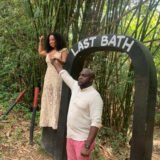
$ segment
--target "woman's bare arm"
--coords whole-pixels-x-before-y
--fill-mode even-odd
[[[46,50],[44,48],[44,37],[42,35],[39,39],[39,43],[38,50],[39,55],[44,56],[48,55],[47,54]]]
[[[67,48],[63,48],[60,52],[61,52],[61,59],[59,61],[63,64],[65,64],[66,61],[68,56],[68,49]]]

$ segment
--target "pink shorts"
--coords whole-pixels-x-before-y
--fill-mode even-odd
[[[67,138],[67,160],[91,160],[91,152],[93,151],[95,143],[92,144],[90,148],[90,153],[88,157],[85,156],[85,157],[81,155],[81,151],[84,145],[85,141],[80,141],[74,140],[70,138]]]

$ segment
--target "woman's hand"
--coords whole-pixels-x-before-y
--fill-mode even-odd
[[[43,35],[39,37],[39,41],[42,42],[44,40],[44,36]]]
[[[56,59],[60,61],[61,59],[61,54],[59,52],[55,51],[49,54],[49,58],[52,60]]]
[[[61,60],[61,53],[57,52],[54,53],[54,58],[60,60]]]

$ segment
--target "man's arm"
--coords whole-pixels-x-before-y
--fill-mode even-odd
[[[99,128],[94,126],[91,126],[90,129],[89,134],[87,140],[86,140],[81,152],[81,155],[86,156],[88,156],[90,151],[90,148],[95,139],[98,132]]]
[[[76,81],[71,77],[67,71],[63,69],[63,65],[60,63],[58,59],[55,59],[51,60],[52,63],[59,74],[62,78],[63,80],[72,91],[72,89]]]
[[[95,97],[92,98],[95,100],[92,100],[89,107],[90,109],[91,126],[90,128],[88,137],[82,150],[81,153],[84,156],[88,156],[89,154],[90,148],[95,139],[99,129],[100,128],[102,124],[101,123],[102,119],[101,121],[102,116],[103,102],[99,94],[96,94]]]
[[[60,63],[58,59],[51,59],[52,64],[53,64],[56,69],[58,73],[62,70],[63,70],[63,64],[62,66],[61,61]]]

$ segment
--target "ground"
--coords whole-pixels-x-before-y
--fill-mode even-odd
[[[153,148],[152,160],[160,160],[160,127],[155,127],[154,132],[154,138],[153,145],[154,143]]]
[[[43,150],[41,148],[40,141],[41,135],[41,131],[38,125],[36,125],[34,133],[34,145],[30,145],[29,142],[29,136],[30,120],[27,119],[22,112],[14,112],[14,111],[9,114],[7,120],[0,120],[0,160],[52,160],[54,159]],[[159,160],[160,158],[160,127],[155,127],[154,134],[154,139],[153,156],[152,160]],[[120,160],[120,158],[114,156],[110,150],[110,148],[104,149],[103,146],[98,146],[101,148],[102,154],[104,154],[105,159],[108,160]],[[1,109],[0,112],[2,112]]]

